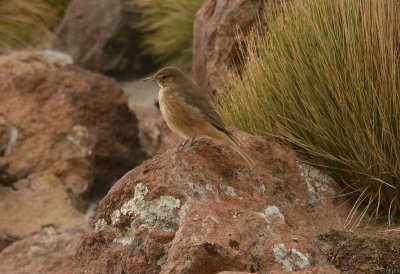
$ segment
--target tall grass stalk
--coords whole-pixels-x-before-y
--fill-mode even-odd
[[[218,107],[225,121],[249,132],[273,137],[299,151],[307,161],[330,169],[351,191],[356,190],[361,196],[359,200],[377,215],[384,212],[390,220],[400,215],[400,22],[400,2],[396,0],[300,0],[272,9],[268,6],[265,13],[266,27],[261,26],[251,34],[246,46],[245,65],[241,73],[234,73],[229,81],[229,91],[221,99]]]
[[[181,65],[190,65],[192,54],[193,24],[196,13],[204,0],[135,0],[134,3],[140,14],[140,19],[134,23],[134,27],[144,33],[144,50],[148,53],[156,57],[160,62],[173,61]],[[125,0],[129,5],[130,0]]]
[[[51,31],[57,24],[68,4],[69,0],[0,0],[0,53],[13,49],[24,48],[36,45],[44,40],[49,35]]]

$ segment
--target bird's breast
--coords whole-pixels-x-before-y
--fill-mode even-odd
[[[208,126],[200,110],[196,107],[189,104],[178,94],[168,93],[162,88],[159,93],[159,101],[161,113],[167,124],[171,129],[183,137],[188,139],[194,136],[200,136],[203,127],[208,127]]]

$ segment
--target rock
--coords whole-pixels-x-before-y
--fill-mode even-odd
[[[3,148],[0,160],[2,173],[16,181],[34,174],[53,174],[61,180],[65,188],[75,197],[86,195],[92,188],[93,183],[98,188],[106,186],[143,160],[143,153],[140,151],[136,118],[129,109],[123,97],[123,92],[116,82],[106,77],[94,74],[73,66],[52,62],[32,53],[26,52],[0,58],[0,124],[6,125],[6,136],[6,140],[1,142]],[[4,140],[4,133],[0,139]]]
[[[332,263],[343,273],[400,273],[400,232],[399,228],[389,229],[382,227],[371,227],[368,229],[361,229],[354,231],[332,231],[318,237],[318,243],[322,252],[328,255],[328,260]]]
[[[39,273],[53,274],[64,273],[73,273],[73,268],[72,259],[80,238],[84,231],[85,223],[75,223],[73,228],[62,230],[58,230],[51,226],[45,227],[39,232],[29,236],[8,246],[0,253],[1,273],[6,274]]]
[[[35,53],[39,54],[43,57],[48,59],[49,61],[62,62],[66,64],[73,64],[73,61],[71,56],[63,52],[53,50],[49,49],[45,49],[41,50],[39,50],[35,51]]]
[[[5,248],[11,244],[18,239],[16,238],[6,234],[1,234],[0,237],[0,252]]]
[[[76,67],[62,63],[52,62],[38,54],[26,52],[0,57],[0,220],[0,245],[2,250],[14,241],[23,239],[34,233],[39,233],[43,227],[51,226],[58,230],[70,228],[73,221],[84,217],[82,211],[86,208],[88,198],[93,192],[106,189],[124,173],[142,161],[144,155],[140,150],[137,134],[137,120],[128,108],[121,89],[116,82],[106,77],[93,74]]]
[[[0,225],[0,235],[10,235],[15,238],[22,238],[40,230],[44,227],[50,225],[56,228],[64,228],[69,227],[74,224],[74,220],[82,218],[82,213],[74,206],[73,201],[60,180],[53,175],[44,175],[40,177],[34,175],[33,178],[22,179],[13,185],[15,189],[4,187],[0,188],[0,214],[2,221]]]
[[[125,10],[122,1],[116,0],[73,0],[67,10],[66,14],[57,30],[53,44],[53,48],[67,53],[72,56],[73,61],[75,64],[92,71],[111,74],[126,73],[130,72],[130,75],[142,75],[148,72],[153,67],[153,63],[150,57],[143,54],[140,49],[141,33],[132,29],[129,25],[130,20],[137,20],[137,15],[133,13],[129,15]]]
[[[267,273],[274,274],[286,274],[290,273],[299,274],[340,274],[339,270],[331,266],[314,266],[307,269],[302,270],[294,271],[275,270]],[[249,274],[252,272],[246,272],[228,271],[224,271],[222,272],[217,273],[220,274]]]
[[[100,191],[104,191],[124,173],[141,162],[144,156],[140,149],[138,137],[137,120],[128,107],[121,88],[116,82],[106,77],[94,74],[67,64],[64,60],[56,62],[40,53],[25,52],[0,57],[0,253],[1,273],[72,273],[72,256],[89,219],[83,213],[88,203],[88,198]]]
[[[171,149],[159,156],[154,157],[128,173],[114,185],[105,198],[100,202],[98,214],[94,224],[94,231],[84,236],[74,257],[75,271],[81,273],[215,273],[223,271],[242,271],[263,273],[273,271],[294,271],[307,269],[317,263],[319,254],[314,242],[318,234],[327,232],[332,228],[341,228],[350,209],[345,206],[337,208],[344,201],[339,197],[335,197],[337,186],[333,180],[315,169],[299,163],[295,153],[271,141],[234,131],[233,135],[259,165],[252,170],[228,147],[208,138],[200,138],[187,152]]]
[[[230,69],[234,66],[232,60],[239,64],[239,44],[235,38],[238,28],[246,35],[256,21],[257,13],[261,11],[263,7],[263,0],[205,0],[200,10],[197,12],[194,24],[193,55],[193,73],[195,80],[199,85],[201,89],[211,95],[215,95],[224,90],[224,79],[226,79],[228,69]]]
[[[292,272],[280,270],[275,270],[268,273],[272,274],[286,274],[290,273],[297,274],[338,274],[342,273],[337,269],[332,266],[314,266],[307,269],[295,271],[290,271]]]

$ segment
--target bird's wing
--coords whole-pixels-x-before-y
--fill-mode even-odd
[[[209,102],[206,96],[196,89],[193,93],[193,91],[189,90],[183,94],[184,98],[185,101],[189,104],[199,109],[204,116],[207,120],[209,122],[216,128],[225,133],[229,135],[229,133],[224,124],[220,116],[213,108]]]

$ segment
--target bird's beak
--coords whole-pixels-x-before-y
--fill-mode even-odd
[[[142,79],[142,81],[147,82],[155,81],[155,79],[153,75],[152,77],[150,77]]]

